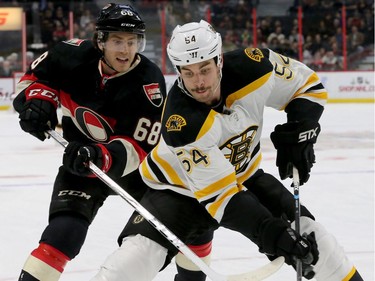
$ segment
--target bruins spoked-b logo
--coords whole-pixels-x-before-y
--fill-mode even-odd
[[[250,149],[253,141],[257,132],[258,128],[257,126],[252,126],[248,128],[242,133],[228,140],[227,142],[220,146],[220,148],[224,155],[234,167],[237,174],[240,173],[246,169],[248,165],[251,160]]]
[[[166,123],[167,132],[174,131],[181,131],[182,127],[186,125],[187,124],[185,119],[181,116],[176,114],[172,114],[168,119]]]

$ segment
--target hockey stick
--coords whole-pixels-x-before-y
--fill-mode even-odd
[[[300,182],[298,169],[294,166],[293,169],[293,185],[295,204],[295,230],[297,234],[300,234],[300,201],[299,190]],[[296,265],[297,281],[301,281],[302,279],[302,261],[299,259],[296,260]]]
[[[284,258],[280,257],[269,263],[255,270],[241,274],[231,275],[226,276],[218,273],[201,260],[193,251],[176,236],[163,224],[120,186],[99,168],[90,161],[89,166],[90,170],[103,182],[117,194],[119,195],[139,213],[171,243],[181,252],[200,268],[200,270],[206,274],[212,281],[259,281],[263,280],[279,270],[279,268],[284,264]],[[46,133],[64,147],[67,147],[68,143],[60,134],[53,130],[48,130]]]

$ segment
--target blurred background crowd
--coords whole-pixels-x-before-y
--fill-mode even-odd
[[[187,0],[165,1],[152,0],[114,1],[109,2],[130,4],[138,10],[146,23],[147,44],[145,55],[158,64],[166,75],[174,72],[171,65],[165,58],[165,45],[174,27],[178,24],[204,19],[210,22],[222,34],[224,51],[228,51],[241,47],[262,47],[269,48],[293,58],[300,59],[316,71],[369,70],[374,70],[374,0],[280,0],[276,1],[266,0]],[[87,1],[0,1],[0,7],[23,7],[26,17],[27,44],[26,51],[27,65],[44,52],[58,42],[72,38],[92,38],[95,28],[95,21],[99,11],[108,1],[97,0]],[[0,31],[0,77],[11,77],[13,73],[22,71],[21,56],[21,36],[19,31]],[[300,36],[297,16],[299,6],[302,10],[302,36]],[[302,42],[302,54],[299,54],[298,42]],[[344,55],[347,63],[343,64]]]

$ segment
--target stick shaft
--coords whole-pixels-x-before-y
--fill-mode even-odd
[[[299,175],[298,171],[296,167],[293,167],[293,186],[295,205],[295,229],[296,233],[300,235],[300,199],[299,190],[300,184]],[[297,281],[301,281],[302,279],[302,263],[300,259],[297,259],[296,264]]]
[[[89,167],[92,172],[102,181],[116,193],[119,195],[128,203],[151,224],[155,228],[164,236],[179,250],[201,269],[211,280],[218,281],[224,281],[228,279],[226,277],[221,275],[214,271],[205,263],[193,252],[175,235],[163,224],[146,209],[120,186],[112,179],[93,163],[89,161]],[[67,147],[68,143],[60,134],[53,130],[49,130],[47,133],[60,144],[64,147]]]
[[[269,263],[256,269],[245,273],[225,276],[215,271],[200,259],[193,251],[162,223],[129,194],[120,186],[92,162],[89,162],[89,168],[94,174],[117,194],[119,195],[128,203],[152,225],[156,229],[176,247],[180,251],[194,263],[203,272],[213,281],[260,281],[265,279],[279,270],[284,263],[284,258],[280,257]],[[45,132],[61,145],[66,148],[69,144],[60,134],[53,130],[49,130]]]

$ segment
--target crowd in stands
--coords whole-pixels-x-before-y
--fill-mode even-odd
[[[48,1],[40,0],[38,3],[38,22],[40,38],[37,50],[28,50],[26,65],[29,65],[33,60],[58,42],[71,38],[69,24],[69,10],[73,11],[74,15],[73,28],[73,38],[92,38],[95,30],[95,21],[99,9],[96,4],[91,1]],[[20,53],[13,52],[9,55],[5,56],[0,56],[0,77],[12,77],[14,73],[22,70]],[[31,25],[30,18],[32,18],[31,11],[30,1],[25,1],[5,0],[6,6],[24,6],[26,11],[27,23]]]
[[[295,0],[293,5],[285,8],[285,13],[279,16],[267,16],[257,15],[256,28],[256,39],[253,33],[254,28],[252,15],[253,9],[259,5],[259,1],[237,0],[216,0],[210,1],[198,0],[165,1],[143,0],[139,6],[154,6],[159,9],[166,11],[167,36],[177,24],[182,24],[189,21],[209,18],[213,26],[222,34],[224,51],[229,51],[241,47],[254,46],[255,38],[257,47],[267,47],[290,57],[299,59],[298,46],[299,38],[297,12],[300,1]],[[303,61],[315,70],[342,70],[343,52],[342,23],[342,1],[334,0],[302,0],[303,18],[303,35],[301,39],[303,43]],[[95,21],[99,8],[93,1],[51,1],[39,0],[39,11],[40,41],[43,47],[40,52],[46,50],[58,42],[71,38],[91,38],[95,30]],[[368,46],[374,46],[374,0],[346,0],[347,53],[349,57],[362,52]],[[14,70],[20,71],[19,55],[14,53],[7,56],[0,56],[0,77],[11,76]],[[70,36],[69,21],[69,10],[73,11],[74,16],[73,29],[73,36]],[[24,1],[16,1],[3,1],[15,6],[22,5]],[[29,51],[27,56],[30,60],[39,55]]]
[[[73,31],[73,38],[92,38],[95,28],[95,19],[99,8],[95,5],[87,5],[87,3],[80,1],[71,2],[74,6],[58,4],[52,1],[48,1],[44,7],[40,11],[41,41],[49,48],[58,42],[66,40],[70,38],[69,27],[69,9],[70,7],[74,14]]]
[[[298,45],[299,37],[297,11],[300,1],[296,0],[292,7],[285,7],[285,13],[280,16],[257,16],[256,33],[256,39],[253,35],[253,27],[252,10],[256,5],[250,4],[259,1],[248,1],[240,0],[236,1],[226,0],[209,1],[199,0],[195,9],[191,9],[187,5],[175,3],[168,8],[169,12],[168,20],[173,27],[177,21],[182,23],[192,19],[206,18],[207,10],[209,11],[213,26],[223,35],[223,47],[226,52],[241,47],[254,46],[254,38],[258,47],[270,48],[278,52],[299,60]],[[303,34],[301,39],[303,43],[303,61],[315,70],[343,70],[342,7],[342,1],[332,0],[302,0],[303,20]],[[362,52],[366,46],[374,47],[374,0],[346,0],[346,31],[347,53],[349,57]]]

